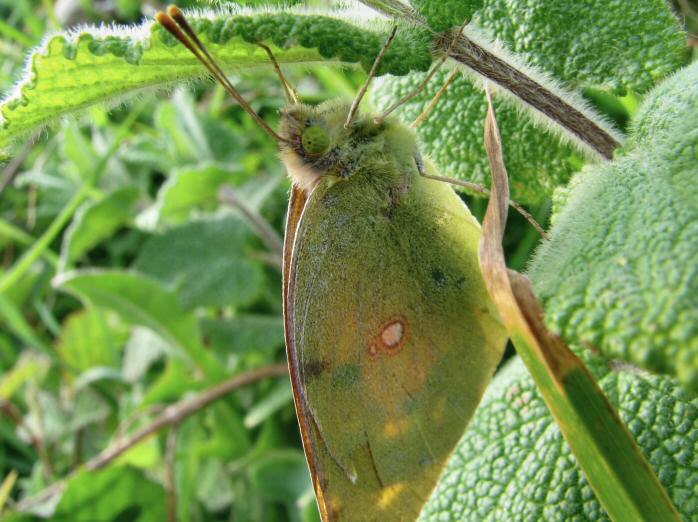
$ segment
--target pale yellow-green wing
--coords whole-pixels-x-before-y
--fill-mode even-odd
[[[414,520],[435,485],[443,465],[468,423],[501,356],[506,336],[493,311],[478,265],[479,226],[453,191],[444,184],[415,176],[407,187],[387,193],[371,184],[370,177],[358,176],[336,182],[324,177],[306,201],[300,193],[291,208],[287,240],[293,244],[292,258],[285,271],[287,344],[298,414],[318,500],[324,520]],[[297,210],[304,203],[302,215]]]

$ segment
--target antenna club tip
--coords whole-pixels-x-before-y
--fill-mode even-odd
[[[158,11],[155,15],[155,17],[154,17],[158,22],[162,24],[164,20],[165,20],[169,17],[168,16],[165,12],[161,11]]]
[[[180,8],[179,8],[175,5],[169,5],[167,9],[167,12],[171,17],[182,16],[182,12]]]

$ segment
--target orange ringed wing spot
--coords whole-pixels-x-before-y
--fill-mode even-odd
[[[400,315],[396,315],[385,321],[379,326],[377,335],[369,341],[368,350],[369,356],[376,357],[382,350],[389,355],[395,355],[399,353],[409,339],[410,336],[409,325],[406,319]]]

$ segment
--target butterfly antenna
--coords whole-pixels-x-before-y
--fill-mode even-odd
[[[435,74],[443,65],[448,58],[451,50],[458,38],[462,33],[469,20],[466,20],[460,27],[456,35],[451,41],[445,53],[438,61],[417,88],[406,95],[393,104],[382,114],[374,120],[376,124],[380,124],[393,112],[398,108],[415,97],[423,91]]]
[[[382,60],[390,45],[395,37],[397,30],[397,25],[394,25],[387,39],[376,58],[368,74],[368,76],[364,84],[359,91],[351,105],[344,127],[348,129],[350,128],[357,111],[360,103],[366,92]]]
[[[261,43],[257,44],[267,53],[282,84],[288,104],[299,104],[299,98],[297,93],[285,76],[282,71],[281,68],[272,51],[267,45]]]
[[[459,70],[454,70],[445,83],[432,99],[428,105],[420,115],[411,123],[410,127],[414,128],[418,127],[421,123],[423,123],[437,105],[441,98],[446,92],[451,84],[456,78],[460,72]]]
[[[223,71],[198,37],[186,19],[182,11],[174,5],[170,5],[166,12],[158,12],[155,17],[158,22],[190,51],[209,71],[213,76],[240,105],[271,137],[280,142],[288,142],[288,140],[282,137],[277,133],[259,116],[228,79]]]

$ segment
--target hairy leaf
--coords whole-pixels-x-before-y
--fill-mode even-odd
[[[436,31],[443,31],[455,26],[460,26],[466,19],[470,19],[475,11],[479,10],[483,5],[483,0],[441,0],[437,1],[429,0],[409,0],[413,7],[426,19],[428,24]]]
[[[575,522],[609,520],[583,475],[521,360],[517,358],[508,364],[495,378],[421,516],[422,520],[456,521],[467,520],[490,522],[505,520],[537,520]],[[611,371],[604,361],[587,353],[584,357],[608,397],[617,406],[621,416],[643,450],[685,521],[698,517],[698,503],[695,497],[698,479],[698,400],[691,398],[672,378],[650,375],[629,367]]]
[[[50,37],[30,57],[24,78],[15,90],[0,105],[2,124],[0,132],[0,148],[7,146],[14,138],[61,117],[100,102],[109,102],[143,90],[201,77],[205,73],[202,65],[179,43],[158,25],[149,20],[137,27],[87,27]],[[193,13],[188,16],[192,25],[224,69],[229,70],[269,64],[267,53],[256,44],[264,42],[271,46],[279,63],[329,63],[340,65],[358,64],[368,70],[385,40],[389,26],[381,19],[348,21],[352,18],[341,11],[330,11],[324,16],[295,11],[266,9],[262,11],[243,10],[235,14],[225,12]],[[401,31],[382,62],[380,73],[405,74],[412,70],[425,70],[431,62],[430,35],[413,31]]]
[[[418,127],[418,132],[423,141],[425,151],[440,168],[442,175],[463,179],[489,186],[490,168],[484,148],[483,129],[487,105],[484,93],[465,78],[460,77],[455,80],[431,113],[427,120]],[[512,197],[519,202],[536,203],[550,196],[555,187],[567,181],[573,170],[571,159],[572,148],[560,144],[559,139],[534,125],[532,120],[524,115],[509,103],[497,100],[495,104],[498,122],[506,149],[507,168],[510,175]],[[384,82],[374,96],[374,100],[380,109],[386,109],[391,103],[412,91],[424,79],[424,74],[416,73],[402,78],[392,78]],[[435,75],[422,93],[401,107],[398,111],[405,121],[412,121],[418,116],[447,80],[450,71],[440,71]]]
[[[488,36],[503,42],[507,48],[517,53],[513,58],[543,70],[572,87],[594,86],[603,88],[645,90],[685,62],[685,36],[670,9],[663,0],[623,2],[559,2],[551,0],[486,0],[484,7],[473,15],[472,24],[466,26],[465,34],[483,42],[482,27]],[[445,175],[488,185],[489,169],[482,144],[483,124],[486,107],[483,93],[466,79],[459,78],[454,81],[429,118],[417,128],[426,149]],[[554,188],[567,182],[579,160],[572,157],[572,149],[532,120],[528,114],[517,110],[508,102],[496,102],[497,114],[505,145],[507,166],[511,179],[511,191],[513,199],[526,203],[535,203],[550,197]],[[403,78],[388,78],[373,95],[377,105],[383,109],[417,87],[425,75],[415,73]],[[425,90],[397,111],[409,122],[419,115],[445,82],[447,73],[443,72],[435,76]],[[538,81],[550,86],[554,83],[539,73]]]
[[[698,390],[698,234],[698,187],[694,181],[698,160],[698,91],[674,80],[672,95],[664,85],[656,89],[669,101],[660,103],[654,93],[648,96],[648,105],[640,109],[639,138],[625,156],[608,165],[586,169],[576,176],[568,189],[560,194],[550,241],[538,249],[530,271],[538,296],[543,302],[549,324],[570,341],[591,343],[608,356],[621,358],[651,370],[674,374],[694,390]],[[686,100],[681,118],[676,117],[672,101],[681,97],[680,91],[692,91],[693,97]],[[658,139],[648,143],[642,136],[644,124],[658,129]],[[698,63],[679,74],[685,79],[695,77]]]
[[[583,2],[550,0],[485,0],[485,7],[474,15],[473,23],[489,30],[511,50],[522,56],[530,65],[537,66],[573,86],[592,85],[621,90],[630,89],[641,92],[649,89],[659,80],[687,62],[686,36],[668,2],[664,0],[588,0]]]
[[[682,69],[652,90],[646,97],[630,123],[630,132],[627,149],[638,149],[642,147],[651,147],[655,142],[671,138],[676,132],[677,123],[684,121],[689,122],[698,115],[698,63],[694,63]]]

